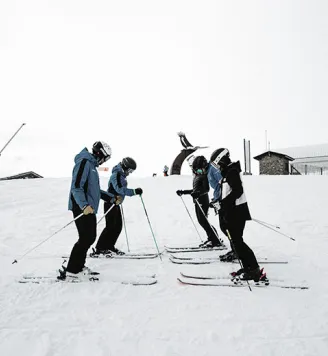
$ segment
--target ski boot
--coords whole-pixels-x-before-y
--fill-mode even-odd
[[[58,275],[56,279],[69,282],[73,282],[90,281],[95,281],[100,280],[95,276],[100,274],[99,272],[95,272],[93,271],[88,267],[84,266],[82,270],[83,271],[81,271],[77,273],[69,272],[66,268],[60,269],[59,270],[59,277]]]
[[[199,245],[200,248],[205,247],[205,245],[209,243],[211,241],[209,240],[205,240],[207,241],[203,242],[200,244]]]
[[[107,258],[111,258],[113,254],[111,250],[110,249],[102,250],[92,248],[92,252],[88,255],[93,258],[98,258],[102,256],[105,256]]]
[[[57,276],[57,279],[60,280],[65,280],[66,278],[66,268],[62,266],[62,267],[63,268],[58,270],[59,274],[59,276]]]
[[[234,251],[232,250],[230,251],[229,252],[225,254],[220,256],[220,261],[223,262],[232,262],[237,259],[238,259],[238,257]]]
[[[259,284],[269,285],[269,281],[263,268],[261,269],[258,267],[252,270],[248,270],[243,272],[240,277],[240,280],[252,280],[256,283],[254,284],[261,285]]]
[[[86,266],[85,265],[80,273],[83,273],[85,275],[98,275],[101,273],[93,271],[88,267]]]
[[[110,248],[109,252],[110,251],[113,256],[113,254],[120,255],[125,255],[125,252],[122,251],[118,249],[114,246],[115,247]]]
[[[244,272],[244,268],[242,268],[238,270],[234,272],[229,273],[231,274],[229,275],[234,278],[239,276],[243,274]]]

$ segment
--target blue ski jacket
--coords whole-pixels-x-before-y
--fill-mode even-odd
[[[211,187],[214,191],[213,198],[214,201],[218,200],[221,194],[221,187],[220,182],[222,178],[221,172],[210,164],[209,165],[209,166],[207,174],[208,180]]]
[[[127,196],[134,196],[135,194],[135,190],[127,187],[127,181],[126,176],[120,163],[119,162],[112,170],[112,174],[109,180],[108,185],[108,190],[109,194],[111,194],[115,196],[120,196],[123,198],[122,203],[126,195]]]
[[[114,195],[100,189],[99,176],[97,169],[98,163],[95,157],[85,148],[75,157],[75,165],[72,174],[72,181],[69,196],[68,210],[72,210],[75,208],[79,208],[82,210],[86,205],[90,205],[95,211],[97,214],[100,198],[109,201],[114,201]]]

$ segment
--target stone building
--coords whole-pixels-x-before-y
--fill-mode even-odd
[[[259,171],[260,175],[290,175],[290,167],[289,162],[294,160],[293,158],[287,155],[280,153],[271,151],[267,151],[253,158],[259,161]]]

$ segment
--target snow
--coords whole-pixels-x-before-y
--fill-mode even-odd
[[[71,225],[20,260],[22,255],[54,233],[72,219],[70,212],[66,211],[70,179],[41,179],[0,182],[1,207],[0,244],[0,289],[0,355],[5,356],[92,356],[148,356],[276,355],[315,356],[328,354],[328,270],[328,233],[327,210],[328,182],[326,176],[245,176],[243,181],[253,217],[280,226],[282,231],[296,238],[294,242],[254,222],[247,223],[245,238],[258,257],[289,260],[288,265],[264,265],[269,277],[283,279],[288,283],[308,283],[310,290],[285,290],[271,287],[250,291],[246,288],[195,287],[180,285],[176,280],[180,271],[212,274],[228,272],[239,266],[220,263],[194,266],[172,264],[164,253],[163,260],[87,260],[87,265],[101,273],[101,281],[95,283],[17,284],[23,274],[55,275],[62,262],[61,255],[69,253],[77,237],[75,226]],[[188,189],[192,184],[190,176],[176,176],[138,179],[129,178],[130,187],[142,186],[144,201],[160,250],[164,250],[164,245],[199,244],[199,239],[180,199],[174,192],[178,189]],[[125,199],[124,206],[131,251],[157,252],[139,196]],[[119,279],[156,273],[159,283],[148,287],[123,285],[114,281]],[[126,250],[124,230],[116,247]],[[194,218],[193,205],[190,198],[184,197],[185,201]],[[217,256],[218,252],[202,252],[195,255]],[[217,228],[217,218],[212,214],[210,219]],[[104,189],[107,185],[107,180],[102,177],[101,184]],[[104,226],[103,220],[98,229],[99,234]],[[14,259],[18,260],[18,264],[11,264]]]

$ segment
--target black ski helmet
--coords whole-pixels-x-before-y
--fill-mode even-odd
[[[126,174],[127,175],[131,173],[137,168],[137,164],[136,164],[135,160],[130,157],[126,157],[122,159],[121,165],[123,170]]]
[[[192,165],[192,169],[195,174],[206,174],[208,165],[208,163],[205,157],[203,156],[197,156],[193,161]]]
[[[111,152],[111,147],[106,143],[102,141],[96,141],[93,146],[92,148],[92,152],[93,154],[96,158],[99,165],[103,164],[105,162],[111,158],[112,150]]]
[[[230,154],[228,149],[224,148],[219,148],[212,153],[210,160],[211,164],[215,167],[219,169],[220,168],[220,164],[222,166],[228,165],[231,161],[230,160]]]

